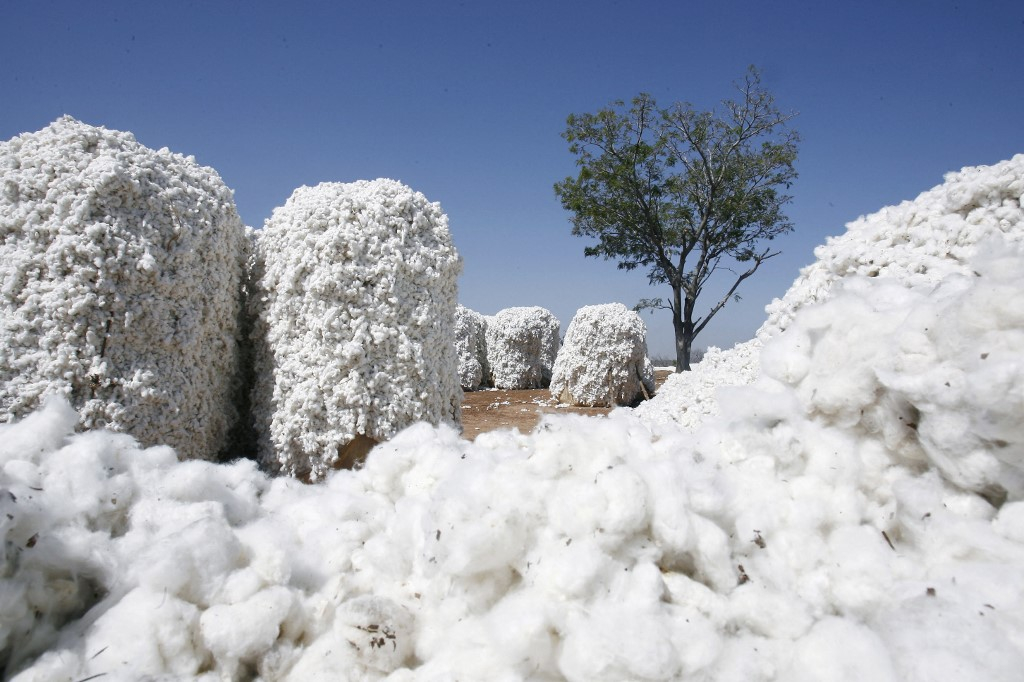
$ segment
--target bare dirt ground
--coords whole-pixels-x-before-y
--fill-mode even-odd
[[[487,389],[465,393],[462,408],[463,437],[472,440],[481,433],[504,428],[517,428],[524,434],[533,430],[545,413],[566,413],[602,416],[610,412],[611,408],[587,408],[559,406],[547,389],[529,390],[518,390]],[[671,372],[666,370],[656,370],[656,388],[660,387]]]

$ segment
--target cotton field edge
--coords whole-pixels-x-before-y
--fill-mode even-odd
[[[267,680],[545,680],[1016,680],[1024,666],[1024,225],[1024,155],[999,165],[964,170],[915,200],[852,223],[844,236],[830,241],[778,305],[756,342],[713,354],[686,379],[703,387],[695,391],[666,390],[640,410],[617,409],[607,420],[552,415],[534,433],[494,432],[466,442],[452,427],[415,424],[375,448],[359,470],[329,472],[317,486],[268,476],[247,459],[226,465],[179,460],[168,446],[142,447],[126,435],[99,430],[76,433],[80,416],[58,397],[19,422],[0,426],[0,525],[5,539],[0,597],[0,648],[14,680],[258,679]]]

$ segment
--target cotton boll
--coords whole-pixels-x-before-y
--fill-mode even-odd
[[[789,643],[778,644],[767,638],[741,633],[724,641],[721,653],[705,674],[705,679],[717,682],[764,682],[779,679],[777,661],[784,660],[789,653]]]
[[[669,680],[677,677],[680,669],[679,656],[673,645],[669,620],[664,605],[622,604],[600,602],[589,609],[587,613],[571,616],[558,661],[560,672],[569,680],[617,680],[624,679]]]
[[[286,584],[291,580],[294,563],[300,560],[301,546],[295,536],[295,529],[268,518],[263,518],[257,523],[251,524],[237,530],[235,534],[242,545],[248,565],[245,570],[251,571],[263,584]]]
[[[795,328],[785,334],[781,334],[762,348],[760,360],[762,373],[790,385],[799,383],[807,374],[811,366],[811,360],[810,356],[813,345],[809,334],[801,329]]]
[[[266,589],[241,602],[214,606],[203,612],[198,621],[203,643],[213,654],[221,665],[228,665],[239,662],[250,662],[268,650],[278,638],[282,622],[286,619],[293,606],[293,596],[287,588],[278,586]]]
[[[413,650],[412,638],[414,623],[410,613],[395,603],[383,598],[368,595],[354,598],[342,604],[336,613],[335,632],[354,649],[358,661],[369,668],[386,673],[394,671],[404,663]]]
[[[125,458],[137,452],[137,443],[128,436],[99,432],[89,432],[75,437],[73,443],[51,454],[40,468],[40,487],[53,495],[48,510],[60,518],[70,519],[79,516],[89,520],[93,528],[121,534],[127,522],[128,511],[138,491],[137,486],[126,466]]]
[[[548,615],[549,603],[539,595],[530,593],[512,592],[492,608],[484,623],[494,648],[489,653],[493,656],[501,656],[506,662],[505,666],[524,677],[554,676],[556,672],[555,660],[558,638]]]
[[[199,645],[199,610],[194,606],[162,591],[154,592],[141,587],[128,593],[98,618],[85,634],[81,645],[84,656],[82,674],[86,677],[103,674],[138,679],[149,676],[170,675],[180,677],[197,676],[208,660],[209,653]]]
[[[218,596],[226,604],[233,604],[244,601],[261,590],[266,583],[257,571],[250,566],[230,572],[224,582]]]
[[[161,492],[168,497],[184,501],[212,501],[222,505],[228,520],[233,525],[240,525],[254,518],[258,514],[259,496],[268,484],[266,476],[256,469],[256,464],[250,460],[238,460],[229,465],[215,467],[203,462],[188,462],[172,468],[161,478]]]
[[[813,622],[805,605],[800,601],[771,589],[761,583],[760,578],[756,573],[752,576],[748,576],[748,580],[734,590],[729,598],[730,626],[743,629],[758,635],[774,639],[795,639],[804,634]]]
[[[125,537],[120,547],[120,552],[138,554],[131,563],[134,581],[154,592],[175,595],[195,604],[205,605],[214,602],[228,574],[239,565],[242,555],[240,544],[228,525],[221,506],[211,502],[187,504],[164,502],[146,499],[132,509],[132,529]]]
[[[692,555],[695,569],[697,575],[715,589],[723,590],[735,584],[736,575],[729,559],[728,537],[723,530],[712,522],[698,515],[693,515],[691,519],[696,539]]]
[[[66,438],[72,435],[79,418],[78,414],[63,397],[53,396],[45,400],[40,408],[14,424],[0,424],[0,462],[6,463],[13,460],[19,460],[29,462],[38,462],[41,454],[56,450],[63,444]]]
[[[517,557],[526,540],[524,527],[515,517],[501,511],[485,512],[473,520],[458,511],[454,517],[443,515],[437,519],[446,530],[437,529],[434,534],[441,537],[437,544],[436,555],[443,571],[454,575],[461,576],[483,573],[507,566]]]
[[[881,682],[895,682],[904,678],[897,675],[884,642],[876,633],[862,625],[843,619],[833,617],[818,621],[807,636],[799,640],[790,666],[779,678],[797,682],[818,682],[825,679],[834,682],[859,682],[866,680]]]
[[[1006,504],[1000,509],[997,516],[993,521],[993,527],[995,531],[1005,538],[1024,544],[1024,501],[1020,501]]]
[[[651,516],[650,526],[652,539],[662,551],[662,561],[665,566],[672,566],[681,562],[685,563],[685,558],[693,545],[694,533],[688,509],[688,499],[685,483],[678,475],[669,462],[660,462],[656,465],[646,468],[644,473],[650,492]]]
[[[559,600],[576,600],[585,598],[594,592],[601,580],[613,572],[619,565],[611,560],[594,539],[587,537],[575,539],[557,536],[546,538],[538,543],[537,551],[526,556],[524,580],[552,598]]]
[[[881,613],[873,625],[890,651],[898,679],[913,682],[941,679],[957,680],[978,679],[1009,682],[1018,679],[1024,666],[1024,657],[1019,648],[1011,643],[1000,625],[998,617],[983,606],[973,608],[955,605],[938,594],[936,596],[922,595],[902,602],[895,608]]]
[[[829,571],[831,595],[836,608],[844,615],[851,615],[865,618],[887,603],[892,576],[899,573],[896,564],[898,557],[891,549],[878,529],[868,526],[849,525],[838,528],[830,534],[828,539],[829,555],[825,563]]]
[[[879,350],[875,343],[878,336],[895,323],[880,314],[873,314],[865,300],[851,296],[837,296],[826,306],[808,309],[803,316],[806,324],[819,328],[819,339],[814,345],[807,377],[800,383],[797,392],[806,408],[814,411],[843,426],[852,425],[859,420],[860,411],[875,400],[877,383],[872,367],[872,355]],[[870,328],[860,322],[869,316],[874,324]]]
[[[419,647],[416,654],[426,662],[415,669],[415,679],[435,680],[452,679],[484,679],[507,680],[538,679],[551,680],[560,679],[555,659],[559,639],[556,626],[546,617],[551,605],[542,596],[513,590],[475,623],[465,620],[454,623],[441,634],[430,648]]]
[[[554,528],[571,537],[612,534],[616,536],[627,535],[638,531],[646,524],[649,517],[646,500],[646,487],[643,481],[637,474],[626,467],[611,467],[597,472],[592,481],[585,480],[582,476],[562,479],[557,485],[551,502],[550,517]]]

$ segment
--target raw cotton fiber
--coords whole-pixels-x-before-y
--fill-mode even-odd
[[[234,401],[238,370],[238,330],[244,262],[244,232],[231,193],[214,170],[165,149],[154,151],[138,143],[132,134],[95,127],[65,116],[41,131],[21,135],[0,144],[0,403],[6,421],[33,411],[47,394],[63,395],[76,407],[84,428],[104,426],[131,434],[145,444],[169,444],[186,458],[217,456],[237,418]]]
[[[501,310],[487,321],[486,335],[487,359],[491,374],[491,385],[501,389],[530,389],[547,388],[550,384],[553,367],[560,343],[560,322],[548,309],[535,307],[514,307]]]
[[[253,403],[261,460],[270,470],[316,480],[347,457],[345,448],[359,439],[381,442],[415,421],[459,423],[461,400],[454,332],[457,277],[463,267],[450,237],[447,218],[438,204],[392,179],[328,184],[298,188],[257,234],[253,289],[256,384]]]
[[[462,390],[471,391],[481,388],[490,378],[490,371],[487,361],[486,334],[487,323],[485,316],[459,304],[456,309],[454,332],[459,365],[459,377]]]
[[[552,396],[563,403],[581,406],[597,406],[608,407],[631,404],[638,400],[649,398],[654,392],[654,369],[647,355],[646,328],[638,313],[628,309],[621,303],[585,306],[577,311],[568,327],[563,344],[559,350],[554,364],[550,389]]]
[[[718,414],[717,390],[723,386],[746,385],[755,381],[759,375],[760,369],[758,359],[763,344],[755,339],[737,345],[729,349],[722,349],[713,346],[708,348],[700,362],[692,364],[690,371],[674,373],[668,376],[652,400],[643,402],[635,408],[638,417],[649,422],[674,422],[692,429],[700,425],[706,417]]]
[[[20,422],[0,427],[0,522],[4,543],[0,648],[13,681],[165,678],[207,680],[432,680],[461,679],[783,681],[1018,680],[1024,664],[1024,437],[1019,418],[1024,404],[1024,252],[1004,243],[991,243],[971,261],[972,275],[950,274],[936,287],[907,287],[885,278],[848,277],[827,301],[798,310],[789,328],[764,343],[761,379],[755,385],[727,388],[718,412],[693,431],[671,424],[646,424],[622,408],[606,418],[551,415],[532,434],[498,430],[465,442],[447,425],[414,424],[373,450],[361,469],[331,472],[316,486],[267,476],[250,463],[177,462],[169,448],[140,449],[126,436],[97,431],[74,435],[75,413],[56,401]],[[932,326],[952,318],[964,324]]]
[[[1009,244],[1024,243],[1024,211],[1020,208],[1024,187],[1024,154],[1008,160],[989,166],[968,167],[945,175],[945,182],[913,199],[850,222],[844,235],[830,238],[814,252],[818,260],[804,269],[785,295],[766,306],[768,318],[757,333],[757,339],[726,350],[712,348],[692,372],[672,375],[653,400],[639,406],[638,415],[647,420],[671,420],[692,428],[700,424],[707,415],[718,413],[716,392],[719,386],[751,384],[760,374],[758,365],[761,343],[788,327],[798,309],[828,299],[835,285],[851,275],[891,280],[905,287],[934,286],[950,274],[971,275],[971,261],[979,243],[997,236]]]
[[[772,302],[766,309],[768,318],[757,334],[761,338],[771,336],[787,326],[796,310],[806,305],[827,298],[834,284],[851,275],[892,278],[909,286],[934,284],[950,273],[969,274],[969,263],[979,242],[999,234],[1010,243],[1024,242],[1024,213],[1021,209],[1021,198],[1024,193],[1024,153],[990,166],[968,167],[946,174],[944,183],[920,194],[916,199],[888,207],[849,223],[843,235],[830,238],[815,250],[816,261],[802,270],[798,278],[783,297]]]

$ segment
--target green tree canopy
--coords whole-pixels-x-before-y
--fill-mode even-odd
[[[627,107],[621,100],[595,114],[569,115],[564,136],[577,158],[578,174],[554,185],[563,207],[572,213],[573,235],[597,238],[597,244],[585,248],[585,255],[617,260],[620,269],[646,268],[650,285],[669,285],[673,294],[666,304],[662,299],[643,299],[637,308],[667,308],[672,311],[678,370],[688,369],[693,340],[763,262],[779,253],[763,243],[793,229],[782,208],[792,198],[784,193],[796,177],[797,133],[786,126],[795,114],[783,114],[776,108],[773,96],[762,87],[759,71],[751,66],[742,82],[735,84],[741,97],[723,101],[721,111],[698,111],[686,102],[659,109],[651,95],[641,93]],[[723,269],[732,273],[731,287],[702,316],[694,318],[696,302],[713,275]]]

